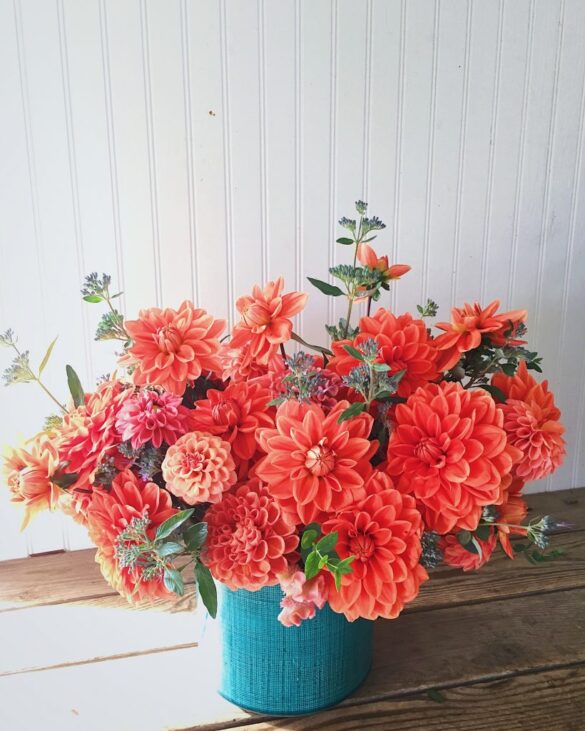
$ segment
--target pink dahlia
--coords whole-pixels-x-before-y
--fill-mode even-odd
[[[116,427],[124,441],[130,440],[133,448],[137,449],[150,440],[155,448],[159,448],[164,441],[169,445],[174,444],[178,437],[186,433],[189,428],[189,410],[181,405],[181,397],[167,392],[160,392],[154,389],[144,389],[131,398],[126,400],[119,412],[116,421]]]

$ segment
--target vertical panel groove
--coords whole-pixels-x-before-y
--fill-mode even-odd
[[[295,258],[296,266],[295,287],[297,291],[303,290],[303,278],[302,225],[302,177],[303,173],[302,160],[302,108],[301,85],[301,57],[302,53],[301,38],[301,7],[300,0],[295,0],[295,216],[296,220],[295,233]],[[302,331],[303,319],[303,313],[298,314],[299,327]]]
[[[262,283],[268,281],[269,261],[269,255],[267,235],[268,227],[267,180],[267,155],[266,132],[266,84],[265,47],[265,25],[264,0],[258,0],[257,6],[258,22],[258,80],[259,84],[260,156],[260,186],[261,190],[260,201],[261,229],[261,243],[262,259],[261,263]]]
[[[513,210],[513,223],[508,290],[508,305],[512,303],[514,281],[516,275],[517,261],[520,199],[522,194],[525,150],[525,139],[527,111],[532,72],[533,39],[534,33],[535,0],[531,0],[530,4],[527,37],[527,44],[522,105],[519,146],[519,152]]]
[[[372,44],[372,17],[373,13],[372,0],[367,0],[366,11],[365,59],[364,70],[364,100],[363,123],[363,159],[362,182],[362,192],[363,200],[367,202],[369,197],[370,142],[371,93]]]
[[[187,191],[190,253],[191,285],[193,301],[200,307],[199,297],[199,276],[196,221],[197,215],[197,205],[195,196],[193,150],[191,82],[190,65],[190,50],[188,29],[189,25],[189,5],[188,0],[182,0],[180,17],[181,31],[181,49],[185,119]]]
[[[484,216],[483,236],[481,262],[481,280],[480,295],[481,301],[485,302],[487,287],[487,270],[488,248],[491,220],[492,194],[496,152],[497,130],[498,111],[500,94],[501,67],[504,12],[504,0],[500,0],[498,14],[498,26],[497,45],[494,86],[494,91],[492,101],[492,111],[490,127],[490,141],[488,165],[488,177]]]
[[[335,209],[336,201],[336,133],[337,121],[336,117],[337,101],[337,28],[338,6],[337,0],[331,0],[330,46],[331,50],[330,61],[330,97],[329,120],[330,136],[329,159],[329,211],[330,233],[328,245],[328,269],[334,265],[335,245],[336,213]],[[327,301],[328,322],[333,325],[334,313],[334,299],[328,296]],[[328,273],[327,280],[332,281],[333,277]]]
[[[399,60],[399,83],[398,100],[396,114],[396,137],[395,158],[396,162],[394,174],[393,228],[392,255],[391,264],[397,263],[398,255],[398,244],[400,232],[401,179],[402,157],[403,122],[404,91],[405,83],[406,39],[406,0],[402,0],[401,7],[400,41]],[[391,298],[391,310],[396,311],[396,288],[392,287],[390,292]]]
[[[423,250],[423,261],[420,298],[423,305],[428,295],[429,238],[432,207],[432,189],[434,154],[437,76],[439,48],[439,32],[441,0],[436,0],[433,33],[432,77],[429,110],[428,154],[427,161],[425,207],[425,216]]]
[[[149,177],[151,210],[151,220],[153,244],[155,277],[156,304],[162,307],[163,301],[160,240],[158,213],[158,196],[156,154],[154,136],[152,93],[150,66],[149,32],[146,0],[140,0],[140,25],[142,49],[142,59],[144,82],[145,112],[147,135]]]
[[[458,288],[457,273],[459,257],[460,243],[461,213],[461,203],[464,186],[464,163],[467,122],[471,50],[471,42],[473,11],[473,0],[468,0],[466,26],[465,64],[461,119],[459,135],[459,152],[458,165],[455,222],[453,256],[452,262],[451,301],[447,307],[458,305],[457,298]]]
[[[99,0],[99,7],[100,43],[101,59],[104,88],[104,94],[108,156],[108,163],[110,183],[110,193],[112,204],[112,213],[116,259],[116,265],[119,288],[123,293],[121,298],[122,302],[122,310],[126,311],[125,285],[120,213],[120,203],[118,181],[112,96],[109,45],[107,22],[106,0]]]

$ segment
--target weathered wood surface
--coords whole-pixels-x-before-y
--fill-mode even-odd
[[[398,621],[376,624],[374,667],[365,684],[338,708],[303,719],[276,719],[248,715],[214,694],[219,658],[214,625],[210,625],[199,647],[202,615],[190,611],[194,597],[186,597],[173,613],[134,610],[105,586],[90,552],[45,556],[0,566],[0,729],[70,728],[96,731],[186,729],[216,730],[226,728],[316,730],[364,729],[508,729],[585,729],[583,701],[585,690],[585,501],[577,491],[529,497],[535,514],[549,513],[574,524],[573,528],[555,537],[555,545],[567,551],[561,559],[535,568],[522,559],[509,561],[500,554],[479,572],[467,574],[444,568],[437,571],[417,600]],[[427,694],[438,688],[446,700],[437,704]]]

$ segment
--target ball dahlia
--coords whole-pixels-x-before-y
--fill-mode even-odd
[[[507,397],[506,403],[497,405],[504,415],[504,427],[508,435],[508,441],[522,451],[522,458],[515,467],[514,474],[525,481],[540,479],[552,473],[562,462],[565,453],[564,428],[560,422],[560,410],[555,406],[553,394],[548,391],[548,381],[538,383],[529,373],[525,362],[521,361],[516,376],[510,377],[502,373],[495,374],[492,379],[492,384],[501,390]]]
[[[36,513],[46,509],[55,509],[61,497],[61,489],[53,482],[53,478],[59,466],[59,454],[54,442],[44,434],[38,434],[29,444],[26,448],[10,448],[4,458],[4,465],[3,469],[7,485],[11,495],[11,502],[24,505],[24,513],[21,529],[25,528]]]
[[[465,572],[478,569],[486,563],[490,558],[496,546],[496,534],[492,531],[486,540],[477,540],[481,548],[481,554],[468,551],[465,547],[461,545],[456,535],[450,534],[443,536],[439,542],[439,547],[443,554],[445,563],[450,566],[457,568],[461,568]]]
[[[215,578],[233,590],[243,588],[252,591],[278,583],[278,575],[287,571],[289,566],[295,563],[297,556],[295,552],[298,542],[294,524],[287,516],[265,486],[257,478],[243,483],[210,508],[206,515],[208,534],[203,559]]]
[[[359,334],[352,340],[337,341],[332,344],[333,356],[328,364],[329,368],[341,376],[347,375],[353,368],[360,365],[358,360],[345,350],[346,344],[358,349],[364,341],[372,339],[377,343],[379,350],[376,361],[390,366],[389,376],[404,371],[397,390],[399,396],[408,397],[416,388],[436,379],[439,374],[436,365],[437,352],[423,320],[416,320],[408,313],[397,317],[384,308],[379,308],[372,317],[361,317],[359,324]]]
[[[231,454],[230,444],[219,437],[203,432],[193,431],[182,436],[168,449],[162,464],[162,472],[167,488],[170,492],[190,505],[207,502],[218,502],[222,496],[236,481],[235,464]]]
[[[220,346],[219,337],[226,326],[224,320],[216,320],[203,309],[197,308],[190,302],[184,301],[178,310],[154,308],[141,310],[137,320],[125,322],[125,327],[133,342],[123,359],[124,365],[133,367],[133,380],[136,385],[158,385],[174,394],[183,395],[188,382],[198,379],[203,371],[220,372],[219,354]]]
[[[381,617],[392,619],[399,615],[405,604],[416,597],[421,583],[428,578],[427,572],[419,562],[421,552],[422,518],[416,507],[414,498],[395,489],[387,475],[381,475],[373,480],[367,496],[323,524],[323,534],[338,532],[336,550],[341,559],[356,556],[351,565],[353,572],[343,576],[340,591],[336,590],[332,582],[329,592],[329,604],[334,611],[344,614],[350,622],[360,617],[372,620]]]
[[[477,526],[484,506],[498,504],[502,499],[502,478],[510,473],[513,465],[521,456],[521,452],[508,443],[502,413],[488,393],[482,390],[466,390],[458,383],[443,382],[418,389],[405,403],[397,406],[395,414],[396,426],[390,438],[388,449],[388,473],[395,478],[398,489],[415,497],[428,529],[444,534],[456,529],[474,530]]]
[[[124,441],[130,441],[133,448],[137,449],[147,442],[151,441],[154,447],[159,448],[164,442],[171,445],[189,429],[190,410],[181,405],[181,397],[167,392],[160,392],[154,389],[144,389],[125,401],[117,416],[116,427]]]
[[[267,484],[272,495],[280,502],[284,509],[297,523],[308,524],[322,515],[340,510],[364,495],[364,481],[371,473],[369,458],[376,449],[378,442],[368,440],[373,418],[366,413],[343,422],[338,422],[339,416],[350,405],[342,400],[328,414],[318,405],[291,400],[285,402],[278,408],[274,428],[259,429],[257,441],[267,456],[256,466],[256,474]]]
[[[116,590],[130,601],[174,596],[165,588],[162,575],[152,577],[147,580],[143,577],[140,569],[121,568],[116,557],[116,542],[120,533],[124,531],[133,519],[148,517],[149,523],[147,530],[149,537],[153,538],[157,527],[167,519],[177,512],[172,506],[170,495],[153,483],[140,481],[130,470],[125,470],[116,476],[109,491],[96,490],[87,515],[87,525],[90,538],[97,545],[96,561],[99,565],[104,577]]]

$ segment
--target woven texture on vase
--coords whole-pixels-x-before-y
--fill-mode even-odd
[[[360,619],[350,624],[343,615],[335,614],[327,604],[313,619],[304,621],[300,627],[283,627],[277,619],[282,593],[279,586],[264,588],[256,592],[241,590],[233,592],[222,586],[220,590],[219,618],[222,643],[222,673],[219,693],[228,700],[247,710],[278,715],[293,715],[310,713],[337,704],[358,687],[365,678],[371,665],[373,622]]]

